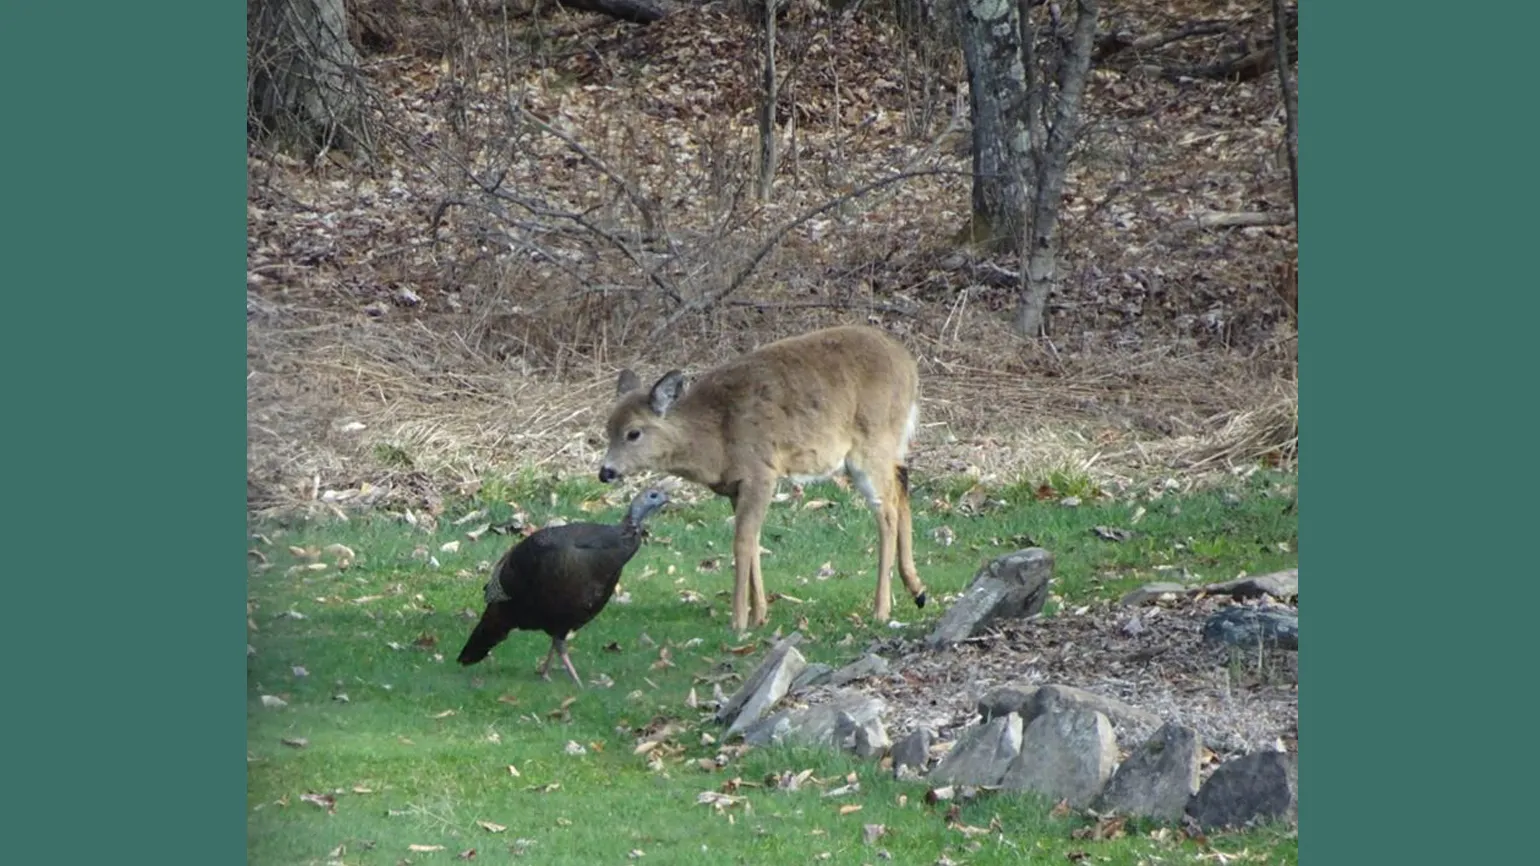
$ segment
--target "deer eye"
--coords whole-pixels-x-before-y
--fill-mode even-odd
[[[636,441],[641,437],[642,433],[640,429],[631,429],[626,434],[627,441]]]

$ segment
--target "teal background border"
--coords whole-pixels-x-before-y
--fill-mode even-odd
[[[244,335],[244,14],[234,4],[182,3],[7,4],[0,13],[0,64],[6,83],[4,336],[8,551],[4,639],[11,802],[6,850],[19,863],[147,856],[158,862],[222,862],[244,848]],[[1311,4],[1301,11],[1301,401],[1308,467],[1301,510],[1310,610],[1303,623],[1301,843],[1307,862],[1447,862],[1526,850],[1533,756],[1525,723],[1538,581],[1525,542],[1534,531],[1532,440],[1536,328],[1534,70],[1530,59],[1540,11],[1531,5]]]
[[[245,19],[242,7],[225,2],[6,4],[0,14],[0,69],[5,83],[3,277],[5,496],[4,658],[6,859],[14,863],[115,862],[141,857],[157,863],[244,863],[245,597],[244,362]]]
[[[1533,427],[1536,389],[1536,170],[1534,39],[1540,14],[1534,4],[1456,5],[1413,2],[1392,4],[1301,3],[1300,125],[1301,215],[1300,277],[1302,448],[1301,552],[1308,592],[1301,637],[1301,862],[1457,863],[1505,853],[1528,863],[1534,796],[1527,704],[1534,680],[1537,568],[1525,544],[1535,531]]]

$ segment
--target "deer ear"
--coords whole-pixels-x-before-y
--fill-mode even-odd
[[[628,368],[620,372],[617,385],[617,394],[623,396],[642,387],[641,381],[635,372]]]
[[[671,370],[658,380],[651,390],[649,402],[652,411],[659,416],[664,416],[680,397],[684,390],[684,378],[682,372],[678,370]]]

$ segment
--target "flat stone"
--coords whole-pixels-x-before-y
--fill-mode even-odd
[[[802,709],[782,710],[747,727],[744,734],[744,743],[761,746],[784,742],[854,751],[866,758],[881,754],[891,744],[882,719],[887,706],[882,699],[854,691],[839,691],[827,702]]]
[[[1025,618],[1040,612],[1046,600],[1053,567],[1053,556],[1046,550],[1034,546],[995,559],[977,572],[962,597],[947,610],[926,640],[928,647],[935,648],[954,643],[976,635],[996,620]]]
[[[1039,687],[1028,685],[1008,685],[994,689],[981,698],[977,706],[977,710],[981,716],[981,722],[986,723],[996,718],[1014,713],[1021,714],[1023,709]]]
[[[1298,616],[1296,611],[1280,607],[1258,607],[1234,606],[1218,610],[1206,620],[1202,628],[1203,642],[1216,645],[1221,643],[1254,649],[1259,644],[1291,650],[1298,650]]]
[[[1111,721],[1102,713],[1078,705],[1055,708],[1037,717],[1025,729],[1019,754],[1009,767],[999,785],[1007,789],[1033,791],[1053,800],[1067,800],[1072,808],[1081,808],[1087,805],[1100,793],[1114,770],[1117,759],[1117,744]]]
[[[1205,585],[1197,589],[1208,594],[1224,594],[1243,599],[1258,598],[1266,595],[1280,601],[1286,601],[1298,597],[1298,568],[1256,576],[1241,578],[1235,580]]]
[[[1055,684],[1031,686],[1017,684],[1000,687],[985,695],[978,704],[978,711],[986,720],[1013,712],[1020,714],[1024,724],[1029,724],[1042,714],[1059,708],[1078,707],[1100,712],[1116,725],[1123,728],[1153,729],[1162,722],[1157,715],[1130,705],[1123,701],[1071,686]]]
[[[998,785],[1021,750],[1023,728],[1020,716],[1013,713],[966,730],[930,774],[929,779],[933,785]]]
[[[776,644],[768,653],[760,665],[744,684],[717,712],[716,718],[719,723],[730,723],[726,736],[740,733],[756,722],[786,694],[797,675],[807,666],[807,662],[795,646],[796,641],[787,638]],[[793,637],[800,638],[800,633],[793,633]]]
[[[1116,770],[1098,799],[1098,810],[1170,821],[1179,820],[1200,785],[1201,744],[1196,731],[1169,721],[1129,755]]]
[[[829,684],[836,687],[840,687],[854,681],[874,676],[881,676],[887,674],[889,670],[889,663],[884,657],[869,653],[859,659],[834,672],[829,678]]]
[[[1267,751],[1250,753],[1220,765],[1191,800],[1186,810],[1205,830],[1239,827],[1256,820],[1297,820],[1298,789],[1297,757],[1283,752]]]
[[[903,771],[907,768],[916,776],[923,774],[928,765],[930,749],[934,733],[928,728],[920,726],[892,745],[893,767],[895,778],[905,778]]]
[[[828,681],[834,669],[829,665],[823,663],[816,662],[808,664],[793,682],[790,691],[795,693],[808,688],[822,684]]]
[[[1172,582],[1152,582],[1132,590],[1121,597],[1118,603],[1120,606],[1131,607],[1186,597],[1190,588],[1188,585]]]

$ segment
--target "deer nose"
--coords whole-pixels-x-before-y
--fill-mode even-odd
[[[618,478],[620,474],[608,465],[600,467],[598,477],[601,483],[608,483]]]

